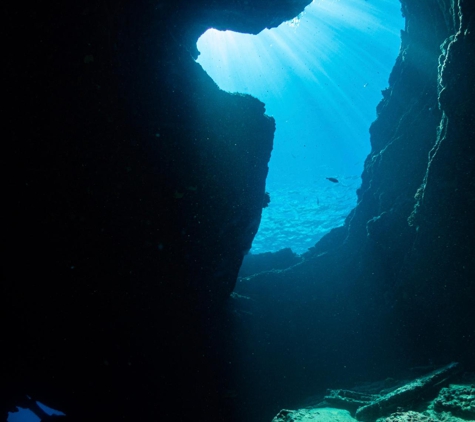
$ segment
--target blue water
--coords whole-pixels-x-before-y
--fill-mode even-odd
[[[34,414],[31,410],[19,407],[17,407],[17,412],[9,412],[8,417],[8,422],[39,422],[40,418]],[[40,402],[36,402],[39,407],[48,415],[64,415],[64,413],[51,408],[45,405]]]
[[[383,0],[376,2],[361,0],[314,0],[299,17],[276,28],[254,35],[209,29],[199,40],[197,45],[201,54],[197,60],[223,91],[249,94],[264,102],[267,114],[276,118],[276,130],[266,189],[271,194],[271,204],[264,210],[261,225],[252,247],[251,253],[274,251],[287,247],[298,253],[304,252],[330,230],[342,224],[345,218],[356,204],[356,190],[359,185],[364,161],[370,150],[368,127],[376,118],[376,106],[382,98],[381,91],[386,88],[389,75],[399,51],[401,30],[404,26],[399,0]],[[343,183],[333,184],[325,177],[337,177]]]
[[[356,189],[360,183],[360,178],[356,176],[340,178],[340,183],[336,184],[323,180],[316,180],[314,184],[306,184],[301,186],[281,184],[272,189],[271,206],[263,210],[263,216],[259,232],[253,243],[252,252],[256,254],[271,251],[276,251],[289,247],[295,252],[299,254],[306,252],[307,248],[313,245],[325,234],[334,227],[341,226],[349,212],[354,206],[356,202]]]

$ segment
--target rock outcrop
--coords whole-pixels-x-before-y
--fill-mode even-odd
[[[468,420],[475,420],[475,385],[467,385],[451,384],[450,386],[442,389],[436,399],[434,400],[433,407],[436,412],[449,412],[453,415]]]
[[[297,410],[282,409],[274,418],[272,422],[293,422],[311,420],[322,418],[327,421],[345,419],[350,421],[383,422],[461,422],[473,420],[473,406],[475,402],[474,386],[469,383],[474,375],[466,373],[462,375],[460,366],[456,363],[452,363],[426,375],[410,381],[391,381],[400,386],[392,388],[389,392],[385,389],[381,390],[378,388],[388,383],[386,381],[358,386],[353,390],[329,390],[323,401]],[[448,381],[455,379],[461,384],[451,384],[447,387]]]
[[[457,359],[472,367],[475,347],[475,309],[472,303],[475,292],[474,218],[475,156],[474,76],[472,71],[474,56],[473,9],[468,2],[439,2],[436,7],[431,3],[419,0],[402,2],[407,24],[403,33],[401,49],[382,101],[377,109],[378,115],[370,130],[372,150],[366,161],[356,208],[348,217],[344,227],[332,231],[305,255],[302,263],[277,274],[264,273],[238,282],[236,292],[257,301],[261,314],[271,316],[248,321],[260,332],[267,333],[268,341],[287,344],[286,350],[266,349],[275,361],[287,361],[287,356],[298,356],[299,364],[292,365],[296,382],[289,390],[296,391],[302,380],[317,379],[320,389],[336,380],[381,373],[396,374],[405,367]],[[307,348],[308,356],[301,355],[301,348]]]
[[[275,122],[265,114],[265,106],[253,97],[222,92],[195,60],[197,38],[210,26],[256,33],[297,15],[311,0],[286,0],[278,2],[142,1],[85,1],[81,3],[41,5],[22,8],[12,3],[6,7],[8,43],[6,58],[8,140],[9,224],[6,277],[3,283],[4,313],[8,316],[2,336],[7,353],[1,373],[8,397],[0,411],[22,402],[26,394],[83,421],[96,417],[102,420],[156,420],[172,416],[180,421],[192,414],[198,420],[206,408],[216,408],[217,419],[229,420],[228,400],[223,398],[225,374],[213,358],[224,344],[208,332],[232,291],[243,259],[259,226]],[[188,406],[180,405],[188,395]]]
[[[423,377],[417,379],[405,385],[400,387],[393,391],[380,397],[373,401],[358,408],[355,413],[356,419],[360,421],[373,421],[383,416],[387,416],[395,412],[399,408],[403,408],[409,404],[413,405],[424,400],[429,398],[435,388],[446,382],[460,370],[457,363],[452,363]]]

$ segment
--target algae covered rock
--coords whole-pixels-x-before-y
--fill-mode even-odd
[[[367,405],[377,400],[381,397],[380,395],[363,393],[355,391],[340,389],[336,390],[332,389],[327,390],[327,394],[324,398],[325,402],[329,403],[335,407],[344,409],[348,410],[353,413],[359,408]]]
[[[434,410],[438,412],[444,412],[449,411],[453,415],[468,420],[475,420],[475,385],[461,385],[451,384],[450,386],[442,389],[441,390],[438,396],[434,401],[433,406]]]
[[[349,411],[340,409],[330,408],[303,408],[305,409],[291,410],[283,409],[273,418],[272,422],[357,422],[350,414]]]
[[[365,406],[359,408],[356,412],[356,418],[360,421],[371,421],[384,416],[388,415],[401,407],[412,406],[416,403],[424,401],[434,388],[436,388],[445,382],[451,377],[459,372],[459,364],[454,362],[427,375],[414,380],[400,387]]]
[[[396,412],[389,416],[379,421],[382,422],[437,422],[437,420],[433,418],[422,413],[417,412],[413,411],[407,411],[405,412]]]

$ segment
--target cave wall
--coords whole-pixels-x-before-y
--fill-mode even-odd
[[[467,370],[474,370],[475,336],[475,290],[474,189],[475,131],[474,104],[474,12],[469,2],[433,2],[404,0],[401,7],[406,18],[400,53],[377,111],[378,115],[370,129],[372,150],[366,160],[357,205],[342,227],[332,231],[304,255],[302,263],[284,271],[266,272],[241,279],[236,288],[236,307],[242,306],[254,347],[255,365],[261,369],[263,379],[272,378],[274,389],[268,401],[276,407],[295,407],[304,405],[302,399],[330,387],[350,387],[356,383],[388,377],[412,376],[406,370],[414,365],[444,364],[451,361],[461,361]]]

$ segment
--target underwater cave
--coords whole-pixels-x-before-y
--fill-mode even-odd
[[[376,107],[382,98],[381,91],[387,88],[389,75],[398,54],[401,41],[400,32],[404,27],[399,0],[389,1],[374,5],[365,1],[349,2],[326,1],[312,1],[299,16],[272,29],[265,29],[257,35],[244,34],[210,29],[201,36],[197,44],[200,54],[197,60],[223,91],[252,95],[265,104],[266,114],[276,119],[276,129],[265,189],[270,192],[271,204],[263,211],[258,233],[253,241],[251,254],[274,252],[287,248],[298,254],[304,253],[333,228],[343,225],[345,219],[356,204],[356,190],[360,187],[364,161],[370,151],[369,128],[376,117]],[[333,184],[327,179],[333,175],[338,182]]]
[[[290,0],[92,1],[24,6],[11,2],[6,6],[7,153],[8,193],[2,329],[3,349],[0,408],[2,420],[23,418],[17,408],[29,409],[40,420],[178,420],[246,422],[313,420],[337,420],[368,422],[474,420],[475,293],[475,149],[474,11],[470,0],[411,0],[372,2]],[[221,36],[264,37],[264,50],[247,50],[240,66],[242,85],[225,87],[202,68],[198,49],[212,27]],[[309,212],[303,235],[295,234],[309,196],[324,208],[327,198],[317,190],[320,182],[331,192],[352,187],[341,199],[345,209],[322,232],[321,221]],[[278,207],[279,187],[290,182],[309,193],[300,202],[282,194],[286,207]],[[255,237],[266,233],[266,211],[283,210],[272,226],[271,246]],[[230,58],[221,75],[227,83],[238,83],[232,74],[237,68]],[[276,28],[315,42],[273,35]],[[293,60],[285,65],[275,62],[278,49]],[[316,33],[304,33],[304,20],[313,20]],[[361,73],[349,64],[352,59],[370,67]],[[38,402],[63,413],[48,417]],[[246,256],[262,257],[243,265]],[[324,27],[335,32],[326,40]],[[266,66],[274,67],[271,75],[263,73]],[[265,54],[258,63],[251,54]],[[214,53],[208,60],[227,57]]]

